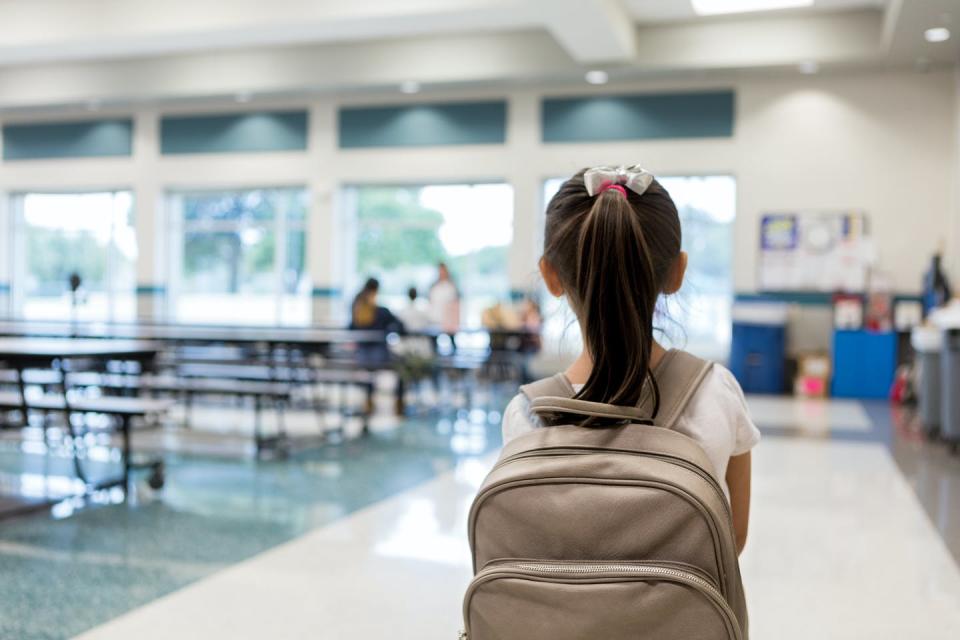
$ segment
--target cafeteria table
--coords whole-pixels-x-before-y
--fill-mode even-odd
[[[117,361],[139,363],[141,370],[148,370],[161,347],[158,343],[139,340],[116,340],[49,338],[0,338],[0,363],[16,372],[18,392],[0,392],[0,410],[20,413],[21,420],[17,427],[28,427],[30,411],[63,414],[66,426],[71,436],[71,447],[75,473],[84,484],[86,492],[120,486],[127,491],[131,469],[145,467],[152,470],[150,484],[158,489],[163,483],[163,468],[161,460],[153,460],[143,463],[133,464],[130,437],[131,421],[136,418],[163,413],[169,406],[169,402],[156,399],[129,397],[73,398],[68,394],[67,378],[71,364],[91,361],[99,363]],[[94,413],[107,415],[119,422],[123,442],[122,453],[123,473],[119,476],[91,482],[84,470],[75,445],[82,439],[73,420],[73,415]],[[34,397],[28,395],[24,381],[25,369],[50,369],[58,374],[57,393]],[[5,496],[2,504],[10,510],[17,508],[15,499]],[[1,507],[0,516],[4,515]]]

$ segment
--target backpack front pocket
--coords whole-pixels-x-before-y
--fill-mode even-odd
[[[471,582],[464,600],[464,618],[468,640],[578,640],[583,639],[632,640],[741,640],[740,629],[734,614],[710,578],[688,566],[654,562],[572,562],[525,560],[490,562]]]

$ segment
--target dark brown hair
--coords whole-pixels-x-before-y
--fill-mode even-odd
[[[547,206],[544,257],[555,269],[572,308],[580,321],[585,345],[594,363],[590,376],[576,398],[585,400],[628,406],[638,405],[648,376],[652,382],[650,364],[653,341],[653,317],[657,301],[681,249],[681,231],[678,212],[667,191],[655,179],[641,196],[627,188],[625,197],[618,189],[607,189],[592,197],[586,192],[583,170],[564,183]],[[659,402],[659,393],[654,382],[655,410]]]

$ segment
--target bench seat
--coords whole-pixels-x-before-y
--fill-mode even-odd
[[[81,413],[94,413],[124,417],[140,417],[165,412],[173,405],[172,401],[152,398],[119,397],[105,396],[106,397],[72,399],[69,405],[70,411]],[[53,411],[62,411],[66,409],[63,397],[58,395],[44,395],[37,397],[28,397],[26,405],[30,409]],[[14,410],[23,408],[20,393],[13,392],[0,392],[0,410]]]

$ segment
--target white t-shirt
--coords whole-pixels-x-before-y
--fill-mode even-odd
[[[427,313],[418,305],[411,303],[396,314],[403,324],[406,330],[412,332],[420,332],[426,330],[430,324],[430,319]]]
[[[742,390],[731,372],[720,364],[715,364],[675,424],[674,429],[696,440],[703,448],[714,467],[714,474],[729,500],[729,491],[725,479],[729,458],[746,453],[760,441],[760,434],[750,417]],[[518,394],[508,405],[504,414],[502,429],[504,443],[542,426],[540,419],[531,413],[525,396]],[[580,385],[574,385],[574,389],[579,391]]]
[[[451,323],[455,324],[453,317],[455,314],[455,305],[457,301],[458,295],[456,287],[451,280],[438,280],[430,289],[428,294],[429,302],[429,312],[430,320],[441,328],[446,328],[450,327]]]

